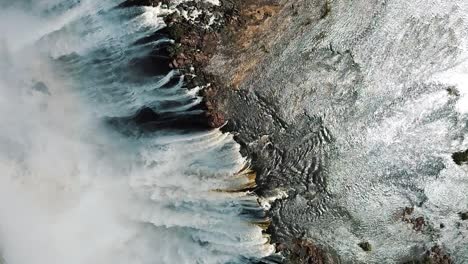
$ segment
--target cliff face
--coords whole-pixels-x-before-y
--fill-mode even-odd
[[[209,72],[220,77],[229,89],[219,89],[214,100],[229,122],[226,129],[235,132],[246,154],[250,156],[257,171],[258,193],[266,198],[285,193],[271,205],[270,215],[273,221],[270,230],[279,249],[289,256],[290,261],[316,263],[398,263],[427,260],[437,263],[462,263],[467,256],[468,237],[463,228],[468,224],[457,214],[468,209],[462,186],[467,186],[466,168],[454,164],[450,154],[466,149],[466,112],[460,109],[463,99],[458,91],[462,86],[446,79],[463,64],[464,34],[467,28],[466,3],[435,4],[430,1],[420,1],[416,4],[405,1],[373,1],[284,0],[280,1],[240,1],[240,12],[246,19],[245,23],[226,37],[206,68]]]
[[[189,87],[203,86],[208,125],[216,128],[228,121],[224,129],[234,133],[257,172],[258,193],[272,220],[269,231],[278,250],[292,263],[417,263],[424,261],[431,263],[464,263],[468,255],[467,213],[468,209],[466,159],[468,118],[466,82],[468,69],[467,57],[468,4],[461,0],[443,3],[426,0],[409,3],[405,0],[374,0],[344,1],[318,0],[229,0],[211,1],[150,1],[128,0],[129,5],[163,5],[180,11],[164,18],[169,27],[163,32],[178,43],[165,51],[171,68],[182,69]]]

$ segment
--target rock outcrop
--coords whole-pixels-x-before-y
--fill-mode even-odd
[[[291,263],[404,263],[410,260],[432,263],[448,263],[465,254],[466,244],[450,244],[454,236],[462,240],[464,234],[453,229],[462,229],[457,213],[468,208],[445,207],[434,186],[447,183],[455,197],[463,197],[462,192],[444,172],[452,165],[444,157],[455,151],[445,138],[461,138],[467,122],[454,111],[459,95],[452,86],[430,80],[433,74],[455,66],[459,61],[461,39],[457,27],[461,22],[455,19],[461,13],[454,4],[449,16],[426,0],[416,7],[402,0],[383,1],[275,0],[220,0],[220,6],[200,1],[184,1],[172,7],[183,11],[167,16],[165,34],[176,41],[176,45],[167,48],[168,67],[181,69],[191,87],[204,87],[205,108],[211,127],[220,127],[235,134],[244,154],[250,157],[257,174],[257,194],[271,201],[269,215],[273,221],[268,231],[272,236],[272,241]],[[445,103],[432,108],[424,101],[440,91],[447,93]],[[171,5],[170,1],[127,0],[125,5]],[[466,152],[458,152],[451,157],[458,166],[466,163]],[[415,15],[417,10],[431,9],[435,16]],[[278,199],[268,199],[279,192],[288,194]],[[191,10],[202,10],[201,15],[191,16]],[[449,244],[434,246],[440,239]],[[449,131],[444,139],[440,131]]]
[[[457,152],[452,155],[452,157],[454,161],[457,165],[461,165],[465,163],[468,163],[468,150],[461,152]]]
[[[458,96],[449,95],[445,106],[430,108],[430,104],[418,105],[418,100],[425,100],[435,93],[444,93],[451,85],[428,81],[434,72],[441,72],[457,63],[461,41],[456,33],[456,23],[428,1],[423,1],[425,6],[411,7],[405,1],[364,1],[340,2],[324,0],[304,1],[246,1],[238,1],[239,14],[246,19],[240,26],[228,31],[235,36],[223,35],[221,44],[205,69],[220,79],[223,88],[216,91],[213,104],[228,122],[224,129],[235,133],[245,155],[249,156],[258,175],[256,193],[267,198],[279,190],[287,193],[287,197],[273,201],[269,215],[273,219],[269,230],[278,246],[278,250],[290,255],[295,251],[292,246],[297,239],[311,243],[342,263],[402,263],[408,259],[423,259],[427,251],[435,263],[442,263],[437,256],[444,252],[456,252],[459,258],[468,252],[453,242],[453,234],[462,229],[457,223],[457,211],[465,209],[460,201],[445,212],[438,211],[441,205],[436,194],[426,192],[435,184],[452,184],[441,176],[451,164],[448,155],[452,148],[445,138],[460,138],[467,121],[454,111]],[[415,10],[430,9],[441,15],[414,18],[410,11],[398,14],[398,8]],[[415,214],[401,217],[401,207],[415,207]],[[441,229],[439,219],[445,216],[450,211],[450,224]],[[441,123],[448,132],[444,139],[435,127]],[[464,152],[452,156],[457,164],[464,162]],[[424,117],[411,111],[416,107],[426,107]],[[296,259],[308,263],[304,252],[317,252],[307,248]],[[442,237],[451,245],[440,244],[436,251],[432,247]],[[457,239],[467,240],[461,230]],[[408,122],[400,127],[390,127],[400,122]],[[456,189],[457,197],[462,197],[462,190]],[[448,253],[444,253],[442,259],[447,259]],[[425,137],[436,140],[426,142]]]

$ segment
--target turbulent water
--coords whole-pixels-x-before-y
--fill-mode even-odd
[[[8,264],[53,263],[100,264],[191,263],[208,264],[253,262],[271,254],[273,250],[262,230],[267,219],[255,196],[241,190],[254,185],[254,175],[231,135],[207,129],[199,121],[203,116],[199,88],[187,89],[184,85],[184,77],[167,67],[168,62],[162,51],[172,41],[164,37],[161,14],[168,11],[155,7],[116,8],[120,0],[58,0],[14,1],[0,0],[0,261]],[[468,4],[464,1],[353,0],[349,1],[328,1],[323,15],[322,1],[296,1],[300,5],[279,35],[260,74],[245,82],[243,89],[231,103],[248,150],[256,153],[259,167],[263,169],[259,183],[269,191],[280,191],[279,200],[272,205],[275,235],[281,241],[301,237],[323,246],[344,263],[399,263],[419,259],[428,248],[438,245],[457,263],[468,263],[468,228],[459,213],[468,211],[468,181],[466,165],[454,164],[452,153],[467,150],[468,98]],[[411,221],[423,216],[425,225],[418,230]],[[365,241],[373,245],[370,252],[363,251],[358,244]],[[415,208],[411,215],[402,214],[405,207]]]
[[[425,250],[439,244],[451,255],[455,263],[468,263],[468,240],[467,223],[461,219],[459,213],[468,211],[468,174],[466,166],[458,166],[452,159],[452,153],[468,149],[468,60],[468,3],[464,1],[378,1],[368,5],[366,1],[334,4],[330,24],[321,25],[329,29],[323,43],[329,44],[335,55],[324,60],[325,64],[336,66],[333,74],[329,76],[318,74],[318,80],[329,89],[322,89],[308,108],[315,113],[320,112],[324,115],[324,122],[333,138],[332,143],[325,147],[328,161],[323,165],[332,202],[324,207],[323,216],[311,229],[318,233],[326,226],[331,232],[322,235],[323,240],[329,241],[345,260],[368,263],[399,263],[416,258]],[[420,233],[401,219],[402,207],[414,207],[415,211],[410,218],[424,217],[426,225]],[[371,253],[364,252],[356,245],[361,241],[369,241],[374,246]],[[320,101],[329,93],[333,94],[328,101]],[[337,80],[337,86],[329,85],[331,80]]]
[[[159,7],[116,9],[120,1],[69,0],[9,1],[1,0],[0,5],[0,223],[0,251],[6,264],[43,264],[165,263],[245,263],[269,255],[272,249],[257,222],[265,220],[255,197],[246,192],[224,192],[224,190],[238,190],[252,184],[253,176],[231,135],[215,130],[198,129],[193,130],[178,126],[174,120],[200,117],[198,89],[186,89],[181,75],[158,62],[158,57],[148,62],[148,58],[157,47],[171,42],[162,36],[158,38],[145,38],[164,27]],[[143,112],[165,117],[164,122],[142,126],[134,118]]]
[[[421,259],[428,250],[437,245],[457,263],[468,263],[468,223],[459,213],[468,212],[468,174],[466,165],[456,165],[451,154],[468,149],[468,4],[467,0],[451,1],[421,0],[352,0],[320,1],[290,0],[273,26],[277,31],[271,33],[274,45],[265,41],[268,53],[254,75],[241,84],[228,110],[236,121],[236,126],[260,168],[257,183],[269,191],[281,191],[288,195],[272,204],[271,211],[276,239],[285,243],[299,237],[321,246],[344,263],[403,263]],[[415,209],[409,216],[404,214],[405,207]],[[366,241],[371,246],[364,250],[358,245]]]

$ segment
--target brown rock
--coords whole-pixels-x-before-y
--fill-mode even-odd
[[[410,216],[414,213],[414,207],[406,207],[403,209],[402,216],[402,221],[403,221],[412,225],[414,230],[420,232],[426,227],[426,223],[424,217],[421,216],[416,218]]]
[[[295,264],[331,264],[338,263],[333,258],[327,251],[311,242],[311,241],[300,239],[295,240],[289,247],[284,244],[282,246],[282,251],[285,252],[289,262]]]
[[[210,112],[209,115],[209,126],[213,128],[218,128],[224,125],[225,121],[224,115],[222,113],[218,112]]]
[[[411,219],[411,223],[413,224],[413,229],[417,231],[422,231],[425,226],[426,226],[425,219],[423,217],[419,217],[415,219]]]
[[[403,215],[406,216],[413,214],[414,210],[414,207],[405,207],[404,212],[403,210]]]
[[[436,264],[452,264],[454,263],[450,256],[451,255],[446,254],[440,246],[436,245],[426,252],[425,257],[425,262],[423,263]]]

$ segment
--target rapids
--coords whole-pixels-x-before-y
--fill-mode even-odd
[[[163,37],[156,40],[138,41],[165,27],[160,14],[168,11],[157,7],[115,8],[119,1],[71,0],[1,1],[0,7],[0,251],[6,264],[73,264],[216,263],[247,263],[271,254],[272,250],[259,222],[266,221],[265,214],[258,204],[256,196],[246,191],[228,192],[252,185],[254,173],[249,170],[249,161],[239,153],[239,147],[231,135],[215,130],[174,126],[179,118],[187,120],[201,116],[199,90],[184,88],[184,77],[176,71],[168,69],[164,56],[146,62],[152,52],[172,43]],[[141,113],[142,108],[164,118],[150,129],[140,129],[139,123],[126,122]]]

